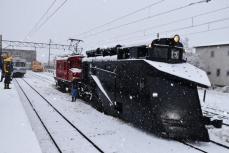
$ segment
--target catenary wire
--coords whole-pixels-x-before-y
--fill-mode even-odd
[[[161,33],[159,34],[164,33],[172,33],[170,32],[185,30],[193,28],[202,26],[207,25],[214,23],[221,22],[229,20],[229,17],[225,17],[227,18],[223,18],[210,21],[202,23],[196,25],[186,26],[174,29],[162,31],[158,33]],[[186,35],[190,35],[202,33],[210,31],[220,30],[229,28],[228,26],[226,26],[224,27],[216,28],[212,29],[208,29],[203,31],[197,32],[193,32],[185,34]],[[130,40],[130,38],[124,38],[126,39],[122,39],[111,41],[106,42],[108,43],[112,43],[120,41]],[[153,35],[153,33],[149,33],[151,34],[145,34],[147,35],[136,37],[139,39],[134,39],[136,40],[140,40],[139,38],[141,38],[141,39],[148,36]],[[155,33],[155,37],[157,33],[155,31],[154,35]]]
[[[136,34],[137,33],[144,32],[148,30],[161,27],[168,26],[172,24],[174,24],[188,20],[192,19],[193,20],[198,17],[207,15],[219,12],[229,8],[229,6],[227,6],[222,8],[221,8],[206,12],[198,14],[193,16],[180,19],[171,21],[166,23],[156,25],[146,28],[141,29],[136,31],[125,34],[120,35],[112,37],[111,39],[110,37],[110,41],[112,38],[112,40],[117,38],[124,37],[125,37]]]
[[[36,23],[27,34],[23,40],[23,41],[36,29],[39,24],[45,17],[49,12],[55,4],[56,2],[56,0],[54,0],[50,5],[46,11],[44,13],[39,19]]]
[[[105,32],[121,28],[122,27],[123,27],[133,24],[147,20],[160,16],[168,14],[172,12],[174,12],[188,7],[202,3],[208,2],[211,0],[202,0],[200,1],[199,1],[187,4],[183,6],[177,7],[177,8],[162,12],[146,17],[141,18],[130,22],[119,25],[118,26],[114,26],[110,28],[108,28],[104,30],[97,32],[95,32],[95,33],[84,36],[84,39],[92,36],[98,35]]]
[[[78,35],[79,36],[86,34],[92,31],[103,27],[107,25],[111,25],[110,24],[123,19],[130,16],[140,12],[146,9],[151,8],[151,7],[159,4],[165,1],[166,0],[161,0],[156,2],[155,2],[142,8],[136,10],[127,14],[116,18],[103,24],[92,28],[87,31],[83,32]]]
[[[63,7],[68,0],[64,0],[59,6],[59,7],[56,8],[53,13],[48,16],[38,27],[33,33],[33,34],[39,31],[52,17]]]

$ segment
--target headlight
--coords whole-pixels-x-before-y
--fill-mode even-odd
[[[162,119],[173,120],[180,120],[181,118],[179,114],[175,111],[168,111],[170,112],[165,112],[162,116],[161,115]]]

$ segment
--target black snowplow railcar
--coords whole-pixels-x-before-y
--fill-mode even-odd
[[[179,36],[173,38],[155,39],[150,46],[146,46],[122,47],[118,46],[113,48],[103,49],[99,49],[87,52],[88,58],[83,59],[83,67],[82,80],[79,91],[79,95],[99,110],[111,115],[120,117],[126,121],[130,122],[139,127],[145,129],[158,135],[176,139],[190,139],[204,141],[209,141],[208,131],[205,127],[205,117],[203,117],[198,94],[197,86],[207,87],[211,85],[205,72],[187,63],[183,59],[183,54],[184,50],[182,45],[179,41]]]

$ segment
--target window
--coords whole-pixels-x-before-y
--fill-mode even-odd
[[[211,75],[211,72],[209,71],[208,70],[207,75]]]
[[[218,68],[216,73],[217,77],[220,76],[220,68],[219,70]]]
[[[229,76],[229,71],[227,71],[227,76]]]
[[[215,53],[214,55],[214,51],[211,51],[211,57],[214,57]]]
[[[229,50],[227,53],[229,57]]]

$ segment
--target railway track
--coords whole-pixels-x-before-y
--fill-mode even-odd
[[[88,137],[78,128],[70,121],[60,112],[42,95],[33,87],[24,79],[20,79],[22,80],[40,97],[62,118],[65,121],[78,133],[99,152],[102,153],[104,153],[104,151],[97,145]],[[65,149],[61,149],[60,145],[58,145],[58,143],[54,138],[54,137],[43,120],[42,119],[41,115],[38,112],[38,111],[34,105],[32,101],[29,97],[28,95],[22,87],[20,83],[19,83],[17,79],[15,79],[17,84],[24,95],[30,104],[37,117],[38,117],[44,128],[54,144],[57,149],[60,153],[61,153],[65,152],[63,150]]]
[[[204,110],[203,111],[204,113],[211,116],[218,116],[219,119],[225,119],[229,121],[229,117],[219,114],[212,112]],[[221,123],[225,126],[229,126],[229,124],[225,123]]]
[[[60,148],[57,144],[57,143],[53,137],[43,121],[37,111],[29,98],[25,92],[22,88],[20,84],[18,83],[17,79],[15,79],[18,85],[18,86],[23,93],[29,103],[33,110],[36,115],[44,128],[48,135],[51,139],[53,143],[57,149],[59,153],[63,153],[62,152]]]
[[[194,143],[182,141],[177,141],[192,148],[204,153],[208,153],[209,151],[206,149],[198,145],[197,145]],[[225,149],[229,151],[229,146],[227,146],[221,143],[211,140],[210,141],[209,143],[218,147]]]
[[[46,81],[50,83],[54,83],[54,81],[42,76],[38,75],[34,73],[31,73],[30,71],[29,75],[31,75],[44,81]]]
[[[221,110],[213,108],[206,106],[206,108],[212,110],[220,112],[225,113],[229,115],[229,112],[228,112]]]
[[[179,142],[194,149],[204,153],[208,153],[208,152],[193,145],[183,141],[177,141]]]
[[[58,112],[58,114],[62,117],[73,127],[88,141],[100,152],[105,152],[103,151],[93,142],[80,130],[74,125],[61,113],[42,95],[33,87],[24,79],[22,79],[25,83],[41,97],[57,112]],[[200,152],[207,153],[208,151],[207,152],[204,148],[203,150],[200,146],[197,146],[194,144],[182,141],[177,141],[183,144]],[[210,143],[219,147],[221,147],[225,149],[228,149],[229,151],[229,147],[225,145],[215,141],[211,140],[210,139]],[[47,128],[45,128],[48,134],[49,133]],[[44,77],[38,77],[37,78],[41,79]],[[225,124],[225,126],[229,126],[228,124]],[[52,137],[52,141],[56,141],[53,139]],[[55,142],[53,143],[57,145]],[[44,123],[43,126],[45,126]],[[36,114],[38,115],[37,112]],[[39,118],[41,121],[40,117]],[[214,114],[216,114],[215,112]],[[218,113],[217,115],[219,115]]]

